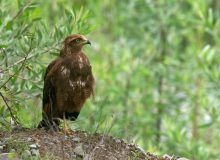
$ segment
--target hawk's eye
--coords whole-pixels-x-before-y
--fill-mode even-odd
[[[78,38],[74,41],[78,43],[80,42],[80,39]]]

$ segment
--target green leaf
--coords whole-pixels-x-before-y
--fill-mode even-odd
[[[214,50],[211,50],[207,55],[206,59],[209,63],[210,62],[213,60],[215,54]]]
[[[41,20],[41,17],[37,17],[31,20],[34,21],[32,22],[37,21]]]
[[[213,126],[213,122],[208,122],[210,123],[206,123],[198,126],[200,127],[198,128],[207,128],[211,126],[212,124]]]
[[[12,23],[13,25],[12,21],[8,21],[5,27],[7,31],[8,30],[11,30],[12,28]]]
[[[37,2],[32,2],[34,3],[30,3],[27,8],[29,8],[33,9],[39,7],[39,3]]]
[[[22,35],[26,32],[27,32],[29,28],[33,25],[33,23],[29,23],[29,24],[25,26],[20,34]]]
[[[8,45],[2,44],[0,44],[0,48],[6,48],[7,46]]]

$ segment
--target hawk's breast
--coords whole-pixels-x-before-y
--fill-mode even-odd
[[[62,85],[62,90],[64,94],[63,96],[66,101],[70,101],[80,99],[86,98],[90,96],[92,88],[91,81],[92,74],[91,71],[91,67],[87,59],[81,56],[76,56],[78,57],[71,58],[67,58],[63,60],[63,62],[60,67],[60,81]]]

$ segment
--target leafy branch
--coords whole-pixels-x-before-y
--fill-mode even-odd
[[[11,117],[16,124],[18,125],[19,123],[14,115],[13,116],[12,110],[8,103],[7,102],[7,101],[3,94],[0,92],[0,96],[1,96],[9,112],[11,116]]]

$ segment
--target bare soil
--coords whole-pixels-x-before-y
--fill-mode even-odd
[[[152,154],[144,152],[141,148],[134,144],[129,144],[122,140],[107,135],[97,134],[89,134],[85,132],[81,131],[71,131],[67,136],[62,132],[45,131],[44,129],[26,129],[10,132],[6,132],[0,131],[0,155],[6,153],[12,152],[16,152],[17,157],[28,156],[33,156],[44,157],[46,159],[60,159],[64,160],[68,159],[85,160],[148,160],[169,160],[172,158],[166,157],[158,157]]]

